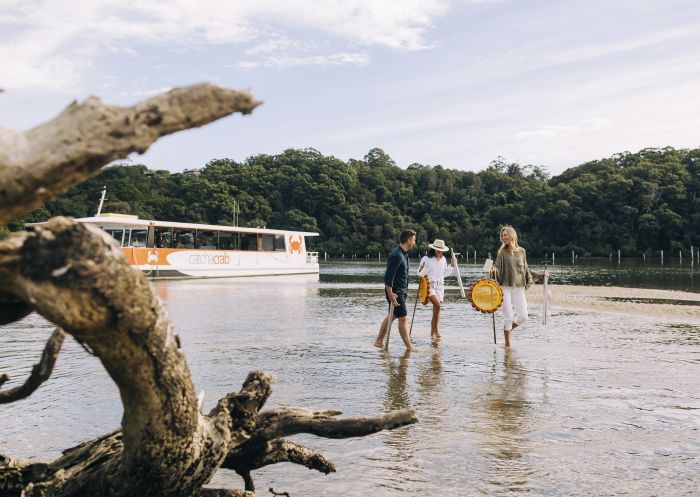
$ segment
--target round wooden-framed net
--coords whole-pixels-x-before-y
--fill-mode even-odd
[[[483,278],[476,281],[469,286],[467,297],[473,308],[478,311],[485,313],[493,313],[500,307],[503,301],[503,293],[501,288],[494,279],[487,278]]]

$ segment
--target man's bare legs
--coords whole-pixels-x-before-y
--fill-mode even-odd
[[[407,315],[402,317],[398,318],[399,322],[399,332],[402,339],[406,347],[406,350],[410,352],[414,350],[411,344],[408,327],[408,319]]]
[[[400,335],[406,347],[407,351],[412,351],[413,349],[410,340],[408,328],[408,319],[406,315],[397,319],[399,322],[398,326]],[[387,324],[388,320],[388,316],[384,318],[382,323],[376,340],[373,346],[380,348],[384,348],[384,343],[388,329]],[[393,315],[391,322],[396,319]]]
[[[437,295],[432,295],[428,298],[432,304],[433,308],[431,323],[431,338],[440,338],[440,334],[438,330],[439,320],[440,322],[441,303]]]
[[[384,348],[384,341],[389,328],[388,329],[387,323],[390,316],[386,316],[382,322],[377,338],[374,344],[375,347]],[[395,317],[392,315],[392,324]]]

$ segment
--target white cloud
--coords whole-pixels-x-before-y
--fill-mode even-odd
[[[592,118],[583,120],[580,125],[552,125],[546,124],[536,129],[517,132],[515,136],[517,140],[548,139],[554,139],[563,138],[582,133],[592,133],[612,126],[612,121],[602,118]]]
[[[247,62],[248,66],[275,66],[313,64],[366,64],[368,55],[351,49],[353,44],[376,45],[408,50],[423,49],[431,45],[424,39],[434,19],[445,14],[450,0],[333,0],[322,2],[303,0],[238,0],[234,2],[221,2],[217,0],[175,0],[167,2],[137,2],[125,3],[114,0],[74,0],[70,3],[47,0],[21,1],[4,0],[1,4],[0,31],[10,34],[0,40],[0,83],[9,88],[73,89],[83,78],[90,63],[102,53],[108,53],[127,41],[129,48],[117,48],[133,56],[139,44],[164,45],[170,48],[186,49],[216,44],[257,43],[248,50],[252,54],[281,52],[285,54],[260,62]],[[306,49],[307,42],[287,32],[303,36],[325,36],[335,43],[334,55],[289,54],[284,52]],[[337,44],[346,45],[350,50],[338,49]],[[91,54],[84,47],[92,47]]]
[[[561,50],[556,50],[544,57],[541,62],[543,66],[551,64],[571,64],[587,60],[598,59],[608,56],[643,50],[668,44],[695,38],[700,30],[700,23],[693,22],[684,26],[676,26],[671,29],[663,29],[653,32],[647,32],[627,39],[604,43],[593,43],[571,49]]]
[[[251,55],[264,54],[274,52],[294,50],[307,50],[314,46],[310,43],[292,39],[285,36],[276,36],[246,49],[245,53]]]
[[[357,53],[338,53],[327,55],[287,56],[273,56],[263,60],[257,61],[242,61],[237,64],[238,68],[249,69],[260,67],[271,67],[275,68],[316,65],[322,66],[341,65],[350,65],[363,66],[369,63],[369,54],[356,52]]]

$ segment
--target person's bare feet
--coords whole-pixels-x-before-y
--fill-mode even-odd
[[[441,334],[439,333],[431,333],[431,339],[435,340],[439,340],[441,338]]]
[[[510,335],[512,330],[504,330],[505,346],[506,347],[510,347],[511,343],[510,342]]]
[[[383,348],[384,346],[383,342],[381,341],[375,341],[374,346],[375,347],[379,348]]]

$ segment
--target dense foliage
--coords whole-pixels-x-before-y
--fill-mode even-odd
[[[311,247],[334,256],[385,253],[395,245],[400,229],[409,226],[418,232],[419,246],[425,249],[429,240],[441,238],[461,251],[485,253],[498,247],[498,226],[513,224],[530,254],[558,253],[568,257],[573,249],[580,255],[606,256],[619,248],[625,256],[661,250],[685,251],[700,244],[700,150],[676,150],[668,148],[621,154],[580,165],[552,178],[541,168],[509,163],[500,158],[480,173],[414,164],[402,170],[380,149],[373,149],[361,160],[341,161],[312,149],[288,150],[278,155],[257,155],[241,163],[226,159],[213,160],[194,175],[149,170],[141,165],[110,167],[9,227],[20,230],[24,221],[40,221],[54,215],[89,216],[95,212],[103,184],[109,188],[103,211],[136,214],[143,218],[231,225],[235,200],[240,206],[240,225],[319,231],[320,237],[311,240]]]

